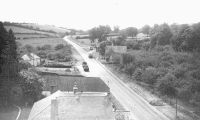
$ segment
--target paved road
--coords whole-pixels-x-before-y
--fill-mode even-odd
[[[137,120],[169,120],[169,119],[156,109],[152,106],[136,93],[133,91],[126,85],[117,77],[113,74],[109,70],[105,68],[105,66],[96,60],[94,59],[89,59],[88,57],[88,53],[75,43],[71,41],[66,37],[64,39],[76,49],[81,55],[88,64],[90,71],[91,72],[87,73],[87,76],[96,77],[100,77],[110,88],[111,92],[117,99],[125,108],[126,109],[130,111],[132,119]]]

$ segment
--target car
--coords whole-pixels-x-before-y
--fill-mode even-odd
[[[85,65],[87,65],[87,62],[83,61],[85,62],[82,62],[82,66]]]
[[[91,54],[88,55],[89,58],[93,58],[93,55]]]
[[[90,47],[90,50],[93,50],[93,47]]]
[[[88,65],[84,65],[86,66],[83,66],[83,68],[85,72],[89,72],[89,68]]]
[[[85,72],[89,72],[89,68],[87,64],[88,63],[84,61],[83,63],[82,61],[82,66]]]

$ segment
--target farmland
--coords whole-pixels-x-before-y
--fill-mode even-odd
[[[46,38],[51,36],[43,34],[33,33],[28,34],[26,33],[19,33],[21,34],[17,33],[19,34],[15,34],[15,36],[17,40],[22,39],[26,39],[39,38]]]
[[[6,30],[9,31],[7,30],[12,29],[15,34],[19,34],[23,33],[30,34],[37,34],[35,33],[39,34],[48,35],[54,37],[58,36],[54,33],[46,32],[45,32],[34,30],[24,28],[20,27],[12,26],[5,26]]]
[[[31,27],[35,29],[40,28],[41,30],[52,31],[59,33],[62,33],[69,32],[69,30],[62,28],[56,27],[52,25],[42,25],[31,23],[24,23],[20,25],[24,26],[28,26]]]
[[[28,45],[30,45],[34,47],[46,45],[47,44],[52,46],[56,46],[58,44],[66,44],[66,43],[63,39],[59,38],[34,38],[32,39],[18,40],[17,41],[17,42],[21,43],[22,46],[30,44]]]

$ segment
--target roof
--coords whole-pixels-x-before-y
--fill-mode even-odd
[[[127,46],[106,46],[106,52],[112,49],[114,51],[112,52],[121,53],[126,53],[127,51]]]
[[[76,82],[78,86],[78,90],[80,91],[89,92],[109,92],[110,90],[109,88],[100,78],[96,77],[91,77],[75,76],[65,76],[54,74],[44,74],[43,76],[46,80],[46,85],[45,90],[47,91],[51,91],[51,86],[56,86],[55,90],[54,91],[58,90],[65,91],[73,91],[73,87],[75,82]]]
[[[107,93],[92,92],[88,92],[76,94],[74,94],[71,92],[64,92],[58,91],[56,92],[50,96],[43,99],[39,101],[34,104],[30,114],[28,120],[50,120],[51,106],[51,100],[55,98],[58,103],[58,119],[75,120],[94,120],[98,119],[103,120],[112,120],[115,118],[115,114],[113,111],[112,104],[108,97]]]
[[[40,59],[40,57],[33,53],[29,53],[31,54],[26,54],[22,56],[22,59],[26,60],[39,59]]]

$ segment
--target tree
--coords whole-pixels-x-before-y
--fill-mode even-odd
[[[106,39],[106,35],[110,33],[111,31],[110,25],[109,27],[108,25],[106,26],[99,25],[101,26],[93,28],[90,30],[89,31],[90,40],[93,41],[96,39],[98,39],[98,42],[105,41]]]
[[[26,50],[24,51],[30,53],[34,51],[34,47],[28,44],[27,44],[22,48]]]
[[[130,77],[132,76],[136,68],[136,67],[133,63],[129,63],[131,64],[128,64],[125,66],[125,70]]]
[[[2,56],[3,56],[4,53],[5,55],[5,49],[7,48],[7,44],[8,44],[6,40],[7,38],[7,32],[4,27],[2,22],[0,22],[0,74],[1,72],[1,65],[3,64],[3,60],[4,61]]]
[[[60,49],[64,48],[64,44],[60,44],[56,45],[54,49],[56,50],[60,50]]]
[[[106,55],[105,54],[106,41],[102,41],[100,44],[100,46],[99,51],[102,56]]]
[[[127,53],[123,53],[125,54],[122,54],[122,65],[125,66],[131,63],[135,63],[136,59],[134,55],[131,55]]]
[[[151,40],[151,44],[152,46],[150,47],[155,47],[155,45],[168,45],[170,44],[170,40],[172,36],[172,33],[170,27],[169,28],[168,24],[165,23],[161,25],[157,28],[156,27],[154,31],[153,32],[155,33],[152,33]]]
[[[166,95],[170,97],[175,97],[177,93],[177,91],[175,85],[176,77],[172,74],[169,73],[167,74],[162,78],[158,81],[158,88],[160,92],[164,95]]]
[[[8,53],[10,62],[11,61],[18,61],[17,46],[15,39],[15,37],[12,30],[10,29],[8,33],[8,42],[9,48]]]
[[[191,43],[193,47],[193,50],[195,50],[199,52],[200,52],[200,33],[199,35],[200,31],[200,22],[192,25],[193,35],[193,39],[190,41],[188,42],[192,42]]]
[[[21,70],[20,74],[21,78],[21,86],[23,90],[24,96],[25,101],[29,101],[33,103],[34,101],[38,100],[40,96],[44,86],[44,79],[40,76],[38,75],[34,69],[30,69],[26,70]]]
[[[130,37],[133,37],[137,35],[138,31],[138,29],[134,27],[130,27],[126,28],[125,32],[126,30],[126,35]]]
[[[197,23],[190,26],[186,24],[180,25],[178,29],[178,32],[174,33],[174,34],[171,40],[173,48],[177,51],[182,51],[180,50],[187,51],[191,51],[189,52],[195,51],[200,52],[200,34],[199,36],[200,28],[200,23]]]
[[[119,33],[120,29],[119,30],[119,26],[114,26],[114,28],[113,32],[115,33]]]
[[[179,26],[177,25],[171,25],[171,27],[173,35],[171,39],[172,46],[174,50],[179,51],[183,50],[182,49],[181,47],[182,47],[184,40],[184,38],[183,34],[185,30],[189,28],[189,25],[185,24],[180,25]]]
[[[159,30],[159,25],[158,24],[154,24],[153,28],[150,29],[150,36],[152,36],[156,34]]]
[[[143,26],[141,30],[142,32],[143,33],[149,35],[150,31],[150,26],[148,25],[144,25],[146,26]]]

